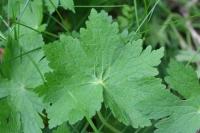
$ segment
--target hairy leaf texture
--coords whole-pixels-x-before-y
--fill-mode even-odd
[[[60,40],[48,45],[44,48],[46,56],[49,61],[49,65],[54,71],[46,74],[46,78],[47,82],[40,93],[45,96],[45,100],[49,105],[47,112],[50,120],[49,123],[51,128],[61,124],[67,121],[72,124],[80,120],[84,117],[89,118],[95,115],[95,112],[100,110],[102,101],[106,106],[110,108],[114,116],[120,121],[127,125],[131,125],[134,127],[142,127],[151,125],[150,117],[151,119],[157,118],[159,116],[146,116],[141,110],[138,105],[144,101],[149,102],[150,98],[154,105],[161,97],[170,96],[168,92],[163,89],[166,88],[162,85],[160,80],[154,77],[158,74],[156,67],[158,66],[163,55],[163,48],[154,51],[150,46],[143,50],[142,45],[142,40],[132,40],[131,37],[125,37],[120,34],[117,23],[113,22],[111,17],[109,16],[103,11],[99,13],[93,9],[86,24],[86,28],[80,29],[80,38],[74,38],[70,36],[61,35]],[[160,113],[159,118],[167,115],[167,113]],[[123,41],[129,38],[130,40]]]

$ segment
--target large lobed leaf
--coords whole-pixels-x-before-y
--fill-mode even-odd
[[[35,32],[29,32],[21,36],[17,42],[11,36],[6,43],[5,53],[5,57],[1,65],[1,69],[5,79],[0,79],[0,86],[1,98],[4,98],[7,104],[8,105],[4,108],[5,112],[4,114],[0,114],[0,132],[8,132],[2,127],[6,125],[9,128],[14,130],[10,132],[38,133],[42,132],[43,122],[39,114],[42,114],[42,110],[44,109],[44,105],[41,98],[33,91],[38,86],[44,83],[44,79],[43,74],[50,70],[45,59],[41,60],[44,55],[42,49],[36,49],[41,46],[45,44],[42,39],[42,36]],[[5,114],[7,114],[7,118],[5,118]],[[1,109],[3,107],[0,105]]]
[[[165,78],[167,82],[172,88],[172,89],[177,91],[185,100],[181,100],[181,104],[180,104],[176,107],[172,109],[174,113],[167,118],[160,121],[156,126],[158,129],[154,132],[157,133],[193,133],[197,132],[200,128],[200,104],[199,106],[200,100],[200,87],[197,75],[193,69],[189,66],[184,66],[183,64],[175,62],[176,61],[171,61],[170,66],[169,64],[168,72],[169,76]]]
[[[74,38],[70,36],[61,35],[60,40],[48,45],[44,48],[46,56],[49,61],[49,65],[54,71],[46,74],[47,86],[43,86],[43,90],[39,92],[45,96],[45,100],[49,105],[47,112],[50,120],[49,123],[51,128],[61,124],[67,121],[72,124],[80,120],[84,117],[89,118],[96,114],[94,113],[100,110],[102,101],[109,107],[116,118],[120,121],[127,125],[131,125],[134,127],[142,127],[151,125],[150,119],[154,119],[163,117],[169,114],[165,108],[153,109],[155,114],[156,110],[159,114],[148,116],[140,109],[140,103],[149,103],[146,107],[150,105],[163,104],[161,103],[166,97],[170,97],[164,103],[170,106],[172,99],[177,99],[165,90],[160,80],[154,77],[159,73],[155,67],[159,64],[163,54],[163,48],[156,50],[152,50],[150,46],[143,50],[142,49],[142,40],[131,40],[124,42],[124,38],[130,38],[128,37],[122,37],[119,31],[117,23],[113,22],[111,17],[110,17],[103,11],[99,13],[93,9],[86,24],[86,28],[82,28],[80,31],[80,38]]]

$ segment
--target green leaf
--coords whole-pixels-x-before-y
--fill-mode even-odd
[[[30,27],[37,29],[41,23],[42,22],[43,14],[43,5],[41,0],[32,0],[34,1],[28,0],[10,0],[12,1],[8,1],[8,17],[15,19],[13,17],[17,18],[19,22],[23,23],[24,24],[29,26]]]
[[[14,111],[18,113],[18,115],[20,115],[22,129],[24,133],[32,133],[36,132],[39,133],[41,132],[41,128],[43,128],[43,123],[38,113],[41,113],[43,109],[43,104],[41,99],[33,92],[29,90],[27,90],[25,84],[19,85],[22,83],[15,83],[18,81],[13,81],[9,82],[10,85],[11,86],[6,89],[9,89],[10,93],[9,101]]]
[[[9,106],[9,102],[8,104],[6,97],[5,99],[1,99],[0,104],[1,105],[0,108],[1,109],[0,114],[0,132],[5,133],[19,133],[21,131],[20,128],[20,122],[19,118],[16,113],[12,111],[11,107]]]
[[[70,128],[67,123],[63,123],[65,124],[60,125],[57,129],[52,132],[54,133],[71,133],[72,132]]]
[[[166,78],[167,83],[175,90],[185,98],[187,100],[178,100],[181,101],[181,104],[177,104],[177,106],[173,108],[173,113],[167,118],[161,120],[156,126],[158,129],[154,132],[157,133],[172,133],[170,132],[177,133],[193,133],[197,132],[200,128],[200,104],[199,106],[200,100],[200,95],[199,97],[200,91],[199,84],[197,76],[194,70],[189,66],[184,66],[184,65],[173,60],[172,60],[170,64],[169,65],[168,72],[169,76],[167,77]]]
[[[194,97],[192,98],[187,100],[183,102],[184,103],[173,110],[175,110],[173,114],[168,118],[161,120],[156,126],[158,129],[154,132],[157,133],[196,133],[200,128],[200,107],[199,105],[200,101],[200,97]]]
[[[46,4],[46,6],[47,6],[50,13],[52,14],[56,9],[54,8],[59,8],[57,7],[61,6],[65,9],[67,10],[68,9],[74,12],[75,12],[74,8],[74,4],[73,0],[45,0]]]
[[[27,6],[24,10],[24,12],[23,12],[23,8],[21,8],[21,12],[23,13],[19,14],[22,15],[18,17],[20,17],[21,24],[22,23],[29,26],[30,27],[35,28],[33,29],[38,29],[41,23],[42,23],[43,17],[43,4],[41,0],[33,0],[35,1],[30,1]]]
[[[20,5],[25,3],[25,1],[17,0],[11,0],[13,1],[8,1],[8,4],[6,9],[8,10],[6,10],[9,17],[9,18],[16,17],[20,14]]]
[[[5,89],[0,89],[0,98],[4,98],[8,96],[9,94],[9,92]],[[0,82],[0,88],[7,88],[9,85],[7,81],[8,80],[0,80],[1,84]]]
[[[83,116],[92,117],[95,113],[95,111],[100,109],[102,100],[103,102],[102,90],[100,85],[93,84],[91,80],[93,73],[92,69],[87,68],[88,65],[84,62],[81,61],[88,61],[83,57],[85,57],[84,52],[80,48],[80,44],[78,40],[70,37],[64,37],[60,43],[56,42],[47,46],[45,50],[47,57],[50,61],[50,65],[52,68],[56,68],[54,73],[50,73],[46,76],[47,80],[48,91],[43,92],[46,93],[48,98],[48,101],[53,104],[48,110],[48,115],[50,119],[49,123],[51,128],[57,125],[61,124],[65,121],[69,121],[72,124],[83,118]],[[59,50],[59,53],[54,52]],[[73,44],[71,45],[65,45],[67,44]]]
[[[45,44],[42,39],[42,36],[34,32],[30,32],[25,35],[21,36],[18,41],[14,41],[14,39],[10,38],[6,45],[5,52],[6,57],[3,61],[2,68],[4,75],[9,79],[3,79],[0,83],[0,92],[4,92],[8,103],[11,109],[11,112],[14,112],[10,119],[16,119],[13,125],[20,129],[25,133],[38,133],[42,132],[40,128],[43,128],[43,122],[39,114],[42,114],[44,107],[42,100],[34,91],[36,87],[44,83],[43,74],[49,71],[46,59],[41,60],[44,55],[42,49],[37,49],[39,50],[31,51]],[[5,123],[5,119],[4,121],[0,122]],[[9,69],[9,71],[5,70]],[[21,123],[17,125],[17,123]]]
[[[184,66],[183,64],[175,62],[176,61],[171,61],[170,65],[169,66],[168,72],[169,76],[165,78],[167,79],[166,80],[169,84],[171,88],[175,90],[179,93],[186,98],[188,98],[199,95],[200,93],[200,88],[199,83],[196,72],[195,72],[191,66]]]
[[[93,9],[86,24],[86,28],[82,28],[80,31],[80,39],[69,37],[62,35],[60,40],[48,45],[44,48],[47,58],[50,62],[49,65],[53,70],[53,72],[46,74],[47,85],[48,87],[43,86],[43,90],[39,92],[45,96],[46,103],[50,104],[47,110],[50,121],[49,122],[51,128],[61,124],[64,122],[68,121],[72,124],[80,120],[84,117],[92,117],[96,111],[100,110],[102,101],[109,107],[116,118],[127,125],[131,125],[134,127],[142,127],[151,125],[150,117],[143,114],[137,104],[146,101],[147,103],[149,99],[158,99],[158,94],[167,93],[164,88],[160,80],[154,77],[159,73],[155,67],[159,64],[163,54],[163,48],[156,50],[152,50],[150,46],[143,50],[142,49],[142,40],[128,41],[124,42],[124,35],[122,38],[119,31],[117,23],[112,22],[112,18],[107,15],[104,11],[98,13]]]
[[[129,43],[122,50],[119,57],[113,64],[110,68],[108,78],[104,86],[104,91],[105,102],[111,109],[116,118],[128,125],[132,125],[134,127],[140,127],[147,126],[151,125],[151,121],[134,106],[146,99],[156,97],[163,88],[165,87],[161,85],[159,80],[153,77],[153,76],[157,75],[157,70],[153,66],[159,65],[159,60],[161,57],[163,52],[163,48],[157,51],[151,51],[151,48],[149,47],[142,52],[141,43],[135,42],[133,44]]]

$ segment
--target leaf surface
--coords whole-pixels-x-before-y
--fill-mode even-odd
[[[74,8],[74,4],[73,0],[45,0],[46,4],[46,6],[47,6],[50,13],[52,13],[56,10],[54,9],[57,8],[60,6],[67,10],[68,9],[74,12],[75,12]]]
[[[169,66],[168,71],[169,76],[166,77],[166,80],[173,90],[175,90],[186,100],[180,100],[181,102],[182,103],[173,108],[173,113],[167,118],[161,120],[156,126],[158,129],[154,132],[157,133],[172,133],[170,132],[177,133],[193,133],[197,132],[200,128],[200,105],[199,107],[200,99],[200,89],[199,82],[197,76],[197,75],[193,69],[189,66],[184,66],[184,65],[173,60],[172,60]]]
[[[186,98],[190,98],[190,97],[199,95],[200,93],[200,88],[199,83],[196,72],[194,71],[192,67],[188,66],[184,66],[183,64],[178,63],[172,60],[169,66],[168,72],[169,76],[167,77],[166,78],[167,83],[168,82],[172,89],[176,90],[179,93],[184,97]]]
[[[46,56],[49,61],[49,65],[54,71],[46,74],[47,83],[48,87],[43,87],[43,91],[40,91],[41,95],[44,95],[46,102],[50,105],[47,110],[50,119],[49,123],[51,128],[61,124],[64,122],[68,121],[72,124],[80,120],[84,117],[89,118],[93,116],[96,111],[100,110],[102,101],[111,109],[114,116],[122,122],[128,125],[132,125],[134,127],[142,127],[151,125],[150,117],[142,113],[138,105],[140,103],[145,101],[148,102],[150,98],[155,101],[162,96],[166,96],[169,92],[165,91],[163,86],[160,80],[154,77],[159,73],[155,67],[159,64],[163,54],[163,48],[157,50],[153,50],[149,47],[142,51],[142,40],[131,40],[124,42],[124,36],[122,39],[117,23],[112,22],[112,18],[103,11],[99,13],[92,9],[89,19],[86,23],[86,28],[82,28],[80,31],[80,38],[73,38],[69,36],[61,35],[60,40],[48,45],[44,48]],[[168,113],[159,114],[159,118],[164,116]],[[157,116],[152,118],[157,118]]]
[[[40,128],[43,128],[43,122],[39,114],[42,114],[44,107],[42,100],[34,91],[36,87],[44,83],[43,74],[50,70],[45,59],[41,60],[44,55],[42,49],[33,50],[44,45],[42,38],[42,36],[37,33],[33,32],[28,33],[20,37],[18,41],[13,40],[15,39],[10,38],[5,49],[5,59],[2,65],[2,69],[5,76],[6,75],[7,79],[1,79],[0,86],[1,93],[1,97],[6,98],[7,102],[10,107],[11,112],[10,119],[15,120],[13,125],[17,127],[17,128],[25,133],[38,133],[42,132]],[[2,119],[1,123],[6,123],[6,119]]]

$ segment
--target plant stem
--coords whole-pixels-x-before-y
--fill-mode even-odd
[[[94,131],[95,133],[99,133],[99,132],[92,120],[87,116],[86,117],[86,118],[91,127]]]
[[[139,22],[137,9],[137,0],[134,0],[134,6],[136,19],[137,27],[139,27]]]
[[[49,16],[50,18],[58,24],[67,32],[69,32],[69,30],[64,26],[65,25],[60,22],[54,17],[50,15]]]
[[[81,133],[84,133],[87,128],[89,125],[89,123],[86,123],[83,128],[82,127]]]
[[[43,47],[39,47],[34,49],[33,49],[29,51],[22,53],[19,55],[14,57],[7,62],[9,62],[17,59],[21,57],[26,56],[26,55],[36,51],[39,50],[43,49],[41,48]]]
[[[111,111],[106,117],[105,119],[106,121],[109,120],[109,119],[112,114]],[[103,122],[99,128],[99,130],[100,132],[103,127],[104,125]]]
[[[60,13],[57,9],[57,8],[53,2],[51,1],[53,0],[49,0],[52,5],[55,9],[55,10],[62,22],[64,22],[64,19]]]
[[[0,36],[1,40],[4,40],[5,42],[6,38],[0,31]]]
[[[77,5],[73,7],[78,8],[111,8],[118,7],[122,7],[125,5]]]
[[[45,79],[38,65],[29,54],[25,55],[28,57],[33,65],[36,69],[40,76],[44,84],[45,84]],[[21,46],[18,47],[23,51],[21,52],[24,52],[24,48]]]
[[[143,0],[145,12],[146,16],[147,14],[147,9],[148,11],[147,4],[146,0]]]
[[[11,29],[8,23],[4,20],[2,16],[0,14],[0,20],[2,20],[2,21],[6,27],[10,30],[11,30]]]
[[[27,0],[22,10],[17,18],[18,22],[20,20],[24,13],[26,9],[30,2],[30,0]]]
[[[139,128],[133,133],[138,133],[143,129]]]
[[[97,114],[102,123],[109,129],[115,133],[122,133],[120,131],[115,128],[106,121],[101,113],[101,112],[98,111]]]
[[[150,11],[143,20],[142,22],[137,29],[136,32],[137,33],[141,28],[149,17],[150,16],[152,15],[156,7],[160,1],[161,0],[157,0],[156,2]]]
[[[39,33],[43,33],[50,36],[55,38],[59,38],[60,37],[55,34],[45,31],[40,31],[31,27],[26,25],[19,22],[15,22],[13,23],[18,24],[25,27],[30,29],[34,31]]]

